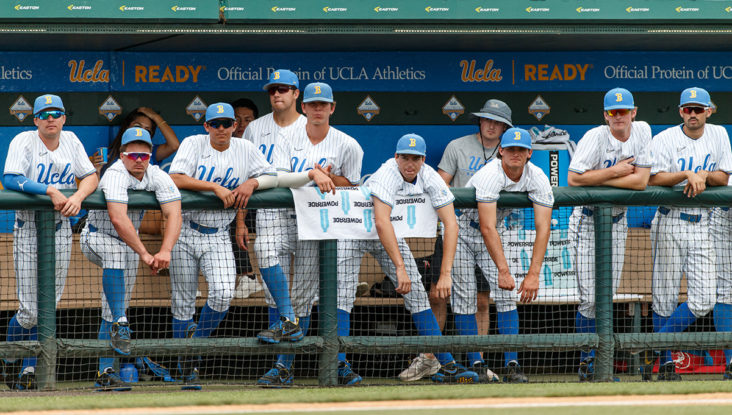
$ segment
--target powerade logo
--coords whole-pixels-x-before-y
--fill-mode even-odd
[[[626,10],[627,13],[646,12],[650,12],[650,8],[644,7],[630,7],[626,8]]]
[[[85,6],[87,5],[80,6],[71,4],[67,6],[67,9],[71,11],[78,10],[92,10],[92,6]]]
[[[532,7],[528,7],[524,10],[529,13],[546,12],[550,12],[550,8],[544,8]]]
[[[498,8],[490,8],[478,7],[475,9],[476,13],[496,13],[500,11],[500,9]]]
[[[326,7],[328,6],[322,8],[323,12],[327,13],[338,12],[347,12],[348,10],[347,8],[343,7]]]
[[[449,12],[450,9],[445,7],[433,7],[429,6],[425,8],[425,10],[427,13],[438,12]]]
[[[296,10],[296,8],[292,7],[279,7],[275,6],[271,8],[272,12],[276,13],[281,12],[295,12]]]
[[[374,10],[376,13],[387,12],[398,12],[399,10],[399,8],[395,7],[382,7],[378,6],[374,8]]]
[[[144,6],[129,6],[123,5],[119,7],[119,10],[123,12],[130,11],[144,11]]]
[[[18,4],[13,8],[17,11],[34,10],[39,10],[40,8],[40,6],[36,5],[22,5]]]
[[[177,12],[182,11],[180,12],[189,11],[195,11],[198,9],[195,7],[186,7],[175,5],[176,6],[172,6],[171,9],[172,11]]]

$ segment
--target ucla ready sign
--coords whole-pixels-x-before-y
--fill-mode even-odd
[[[326,82],[337,91],[601,91],[620,84],[633,91],[675,91],[682,85],[699,85],[713,91],[728,91],[732,73],[732,54],[712,52],[655,52],[553,53],[461,52],[457,53],[427,52],[400,53],[396,52],[252,53],[223,53],[7,52],[0,59],[0,78],[3,92],[19,92],[45,90],[61,92],[92,91],[261,91],[261,87],[271,72],[278,68],[289,68],[298,75],[301,83]]]

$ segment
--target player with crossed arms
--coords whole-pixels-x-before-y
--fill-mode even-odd
[[[196,191],[212,191],[223,203],[223,209],[184,211],[180,237],[172,252],[170,269],[172,289],[173,338],[198,337],[209,337],[226,315],[234,293],[236,274],[233,254],[228,228],[237,213],[229,207],[240,209],[245,207],[253,191],[260,187],[255,177],[275,174],[274,170],[261,153],[247,140],[231,139],[236,127],[234,109],[228,103],[216,103],[207,107],[204,126],[208,134],[190,136],[183,141],[170,167],[170,175],[178,188]],[[188,388],[198,389],[198,363],[201,358],[179,358],[178,369]],[[197,323],[193,323],[199,269],[208,282],[208,299],[201,312]]]
[[[655,332],[664,333],[682,332],[698,318],[704,316],[713,309],[717,298],[717,280],[715,274],[715,250],[710,237],[709,208],[689,207],[660,206],[650,228],[654,262],[652,274],[653,292],[653,326]],[[707,118],[711,115],[711,101],[709,93],[701,87],[686,88],[680,95],[679,113],[683,120],[683,125],[668,128],[654,137],[651,148],[653,163],[649,184],[660,186],[683,186],[683,193],[689,197],[700,195],[708,186],[726,186],[732,169],[732,154],[729,137],[724,127],[706,123]],[[667,350],[661,357],[658,380],[663,381],[681,380],[681,376],[676,373],[671,351]],[[688,300],[677,307],[682,274],[686,275]],[[644,368],[644,379],[650,380],[654,359],[646,356]],[[728,308],[720,307],[721,316],[725,321],[724,314]]]
[[[644,190],[649,180],[651,163],[650,155],[651,129],[646,122],[634,121],[637,111],[632,94],[624,88],[614,88],[607,92],[604,98],[604,117],[606,124],[589,130],[579,142],[569,167],[568,182],[570,186],[609,186],[629,189]],[[576,265],[580,302],[576,316],[576,332],[581,333],[595,333],[595,241],[593,209],[587,206],[574,208],[569,223],[570,239],[577,242],[571,247]],[[613,234],[613,295],[618,288],[624,260],[627,224],[625,207],[613,207]],[[581,352],[578,374],[580,381],[594,381],[594,350]]]
[[[81,250],[90,261],[103,268],[102,322],[100,326],[98,339],[109,340],[114,351],[123,356],[130,355],[130,331],[126,311],[135,282],[139,258],[155,273],[170,266],[171,253],[180,233],[181,221],[181,195],[172,180],[159,166],[150,165],[152,142],[149,132],[137,126],[125,131],[121,137],[120,158],[107,169],[99,185],[106,199],[107,210],[91,210],[81,237]],[[137,234],[145,210],[127,210],[128,190],[144,190],[154,192],[167,224],[159,251],[153,255],[146,248]],[[95,386],[105,390],[128,390],[129,386],[114,371],[114,358],[100,358]]]
[[[449,298],[451,290],[451,275],[458,231],[453,204],[454,198],[447,185],[434,169],[425,164],[426,146],[424,139],[417,134],[405,134],[397,143],[394,159],[387,160],[364,184],[371,192],[376,229],[380,240],[338,240],[338,336],[348,336],[350,332],[350,315],[354,304],[361,260],[366,252],[372,254],[394,283],[398,293],[403,295],[405,306],[410,313],[419,335],[428,336],[441,336],[441,331],[431,307],[413,256],[405,240],[396,235],[390,219],[396,196],[429,195],[434,209],[445,226],[445,246],[439,279],[435,285],[435,294],[441,298]],[[478,383],[479,375],[458,365],[450,353],[437,353],[437,358],[442,367],[431,377],[435,382],[456,383]],[[338,358],[341,366],[348,364],[344,353],[339,353]]]
[[[550,235],[550,223],[554,198],[548,178],[542,170],[529,161],[532,153],[530,135],[525,129],[509,128],[501,138],[498,159],[489,162],[473,175],[465,187],[475,187],[478,209],[464,209],[458,219],[459,233],[456,255],[456,266],[453,271],[454,281],[451,305],[455,316],[456,331],[461,335],[477,335],[476,308],[476,284],[473,264],[477,263],[489,283],[498,313],[499,327],[505,327],[501,334],[519,334],[518,312],[516,306],[519,295],[522,302],[531,302],[537,298],[539,287],[539,275]],[[499,230],[511,209],[497,209],[497,203],[500,191],[526,192],[533,203],[536,233],[530,266],[527,274],[517,289],[515,280],[510,271],[501,242]],[[517,352],[505,352],[506,374],[503,381],[520,384],[528,380],[518,362]],[[485,365],[478,352],[472,352],[467,354],[471,365]]]
[[[64,104],[59,96],[47,94],[36,98],[33,109],[34,121],[38,130],[23,132],[14,137],[9,146],[2,182],[5,188],[32,194],[49,196],[54,207],[56,261],[55,266],[55,302],[59,301],[63,293],[71,252],[72,234],[68,217],[78,214],[83,200],[96,189],[98,178],[80,140],[73,132],[63,131],[66,118]],[[37,340],[37,289],[37,244],[35,216],[34,210],[17,210],[13,235],[13,252],[19,304],[19,309],[9,322],[7,334],[7,341],[22,341]],[[5,380],[10,389],[24,390],[37,388],[35,377],[36,357],[21,359],[4,359]],[[77,189],[69,198],[61,193],[60,189]]]
[[[315,166],[324,167],[328,175],[314,182],[322,192],[335,191],[335,186],[354,186],[360,181],[363,151],[355,139],[329,125],[330,117],[334,112],[336,105],[331,87],[324,83],[311,83],[306,86],[303,92],[302,110],[308,119],[304,128],[295,129],[289,139],[280,138],[275,148],[274,163],[278,171],[299,173],[312,170]],[[298,241],[294,211],[290,211],[284,221],[276,225],[287,231],[283,244],[288,250],[294,246],[296,250],[291,294],[293,307],[302,333],[306,334],[309,327],[312,304],[318,299],[319,279],[318,241]],[[275,366],[259,379],[258,383],[263,386],[275,386],[291,384],[293,380],[292,369],[294,355],[279,355]],[[350,364],[341,364],[338,369],[339,384],[353,384],[360,382],[360,377],[352,372]],[[278,329],[276,325],[273,329],[266,330],[257,335],[260,340],[265,341],[276,336]]]

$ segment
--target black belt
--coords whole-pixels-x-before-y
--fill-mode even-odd
[[[91,224],[88,224],[88,229],[90,233],[98,232],[98,228],[95,226]],[[113,236],[115,235],[106,234],[109,236],[119,240],[120,241],[125,242],[118,236]]]
[[[189,221],[189,226],[193,229],[203,234],[214,234],[218,232],[219,228],[213,227],[209,227],[201,225],[192,221]]]
[[[584,216],[592,217],[594,213],[595,212],[591,209],[586,207],[582,207],[581,212]],[[625,212],[624,212],[612,217],[612,223],[615,224],[622,220],[625,214]]]
[[[16,220],[18,228],[22,228],[24,226],[25,222],[25,221],[18,219]],[[61,229],[63,222],[61,221],[59,222],[57,222],[55,226],[55,231],[59,231]]]
[[[683,213],[683,212],[679,214],[679,219],[690,222],[691,223],[697,223],[701,221],[702,215],[700,214],[691,214]],[[658,207],[658,212],[664,215],[668,215],[669,212],[670,214],[670,209],[662,206]]]

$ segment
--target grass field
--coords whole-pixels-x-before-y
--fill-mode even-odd
[[[698,401],[672,402],[676,399],[687,399],[682,396],[668,398],[669,404],[655,402],[653,406],[617,406],[625,403],[644,404],[643,399],[659,401],[654,395],[674,394],[683,395],[693,394],[732,393],[732,382],[710,381],[687,381],[676,383],[641,383],[637,382],[590,384],[567,383],[463,385],[436,385],[425,383],[414,385],[373,386],[344,388],[301,387],[275,390],[250,386],[209,385],[199,392],[184,392],[173,386],[138,387],[131,392],[114,393],[79,390],[60,392],[0,392],[0,412],[22,411],[65,410],[75,411],[107,409],[102,413],[149,413],[145,409],[126,411],[116,410],[122,408],[169,408],[185,406],[198,407],[182,412],[177,409],[167,413],[258,413],[253,411],[288,413],[306,411],[311,413],[326,412],[331,414],[350,413],[387,415],[392,413],[425,415],[436,414],[510,413],[514,415],[533,413],[554,414],[592,413],[593,414],[642,413],[646,415],[684,413],[717,414],[732,412],[732,406],[701,406]],[[470,408],[470,401],[487,398],[486,402],[501,402],[507,398],[514,398],[502,408]],[[338,411],[338,403],[353,402],[373,402],[347,411]],[[559,406],[540,397],[571,397]],[[399,408],[377,407],[386,401],[398,401]],[[231,407],[227,410],[221,405],[246,405],[246,408]],[[326,403],[337,403],[332,407],[320,406]],[[276,405],[297,404],[278,409]],[[270,405],[257,408],[250,405]],[[624,395],[635,395],[632,400]],[[711,398],[707,403],[715,404]],[[440,408],[429,409],[432,405]]]

